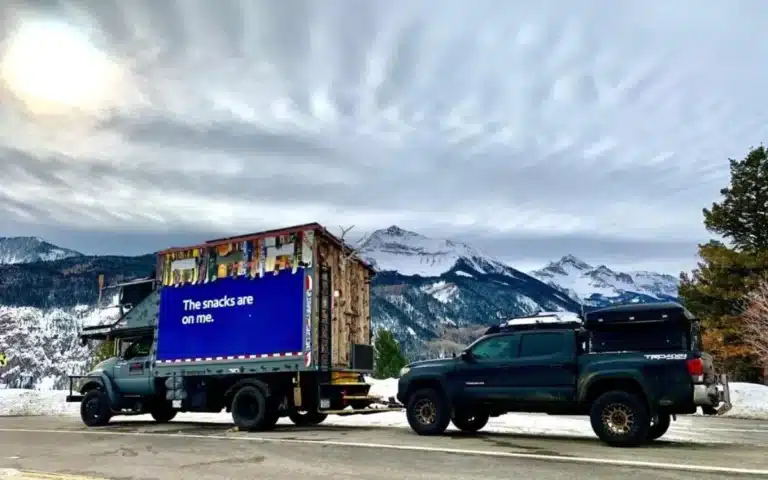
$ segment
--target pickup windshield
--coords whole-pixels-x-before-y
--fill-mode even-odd
[[[662,322],[656,323],[630,324],[615,328],[595,330],[591,331],[591,352],[640,351],[688,351],[692,345],[690,339],[690,330],[681,325]]]

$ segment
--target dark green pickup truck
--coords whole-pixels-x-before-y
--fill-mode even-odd
[[[551,313],[516,319],[493,327],[455,358],[417,362],[402,368],[397,397],[406,407],[408,421],[414,431],[422,435],[442,434],[451,422],[460,430],[474,432],[484,427],[489,418],[511,412],[537,412],[568,415],[589,415],[593,430],[602,441],[615,446],[632,446],[656,439],[665,434],[676,414],[692,414],[701,406],[705,414],[721,414],[731,408],[727,377],[715,375],[712,356],[701,351],[701,332],[699,321],[681,305],[673,303],[617,306],[593,311],[583,315]]]

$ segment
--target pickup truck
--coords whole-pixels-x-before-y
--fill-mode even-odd
[[[662,437],[677,414],[694,414],[700,406],[706,414],[721,414],[731,408],[727,375],[715,376],[712,356],[702,351],[700,322],[680,304],[670,302],[609,307],[583,314],[543,313],[530,317],[514,319],[493,327],[456,357],[415,362],[402,369],[398,385],[397,399],[406,406],[407,419],[412,429],[419,435],[442,434],[451,422],[462,431],[475,432],[484,427],[490,418],[510,412],[537,412],[558,415],[588,415],[595,434],[604,442],[613,446],[633,446]]]

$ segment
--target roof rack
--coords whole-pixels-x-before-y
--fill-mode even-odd
[[[580,316],[572,312],[540,312],[535,315],[529,316],[512,318],[498,325],[491,326],[486,332],[488,334],[512,331],[534,330],[555,329],[574,329],[583,328],[583,323]]]

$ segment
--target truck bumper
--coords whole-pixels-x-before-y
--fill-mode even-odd
[[[728,378],[726,374],[721,374],[718,382],[710,385],[698,384],[694,384],[694,403],[697,407],[701,406],[706,414],[710,414],[723,415],[732,408]]]

